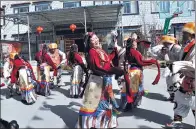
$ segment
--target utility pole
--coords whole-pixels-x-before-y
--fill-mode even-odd
[[[0,22],[0,41],[2,39],[1,36],[1,31],[2,27],[1,23],[2,15],[3,8],[1,6],[1,0],[0,1],[0,19],[1,17]]]
[[[1,7],[1,0],[0,1],[0,52],[1,50],[0,55],[0,61],[4,60],[3,59],[2,47],[1,38],[1,32],[2,24],[1,26],[2,13],[3,9]]]

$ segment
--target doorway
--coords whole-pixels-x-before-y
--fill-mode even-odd
[[[85,48],[83,39],[75,39],[75,44],[79,45],[78,46],[78,52],[84,52]]]

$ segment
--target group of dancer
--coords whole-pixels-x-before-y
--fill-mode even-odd
[[[114,128],[118,126],[117,117],[120,111],[127,111],[139,105],[144,94],[143,77],[143,66],[156,65],[158,70],[158,74],[152,84],[154,85],[158,83],[160,78],[160,67],[158,62],[156,59],[144,60],[141,54],[137,49],[137,45],[141,42],[135,34],[126,39],[126,43],[123,49],[117,43],[116,39],[114,45],[114,50],[108,55],[100,46],[99,39],[95,33],[91,32],[86,34],[85,38],[87,50],[87,62],[89,71],[88,80],[85,89],[83,101],[83,105],[80,109],[79,114],[78,121],[76,125],[77,128]],[[153,47],[151,52],[154,54],[157,59],[163,59],[167,61],[167,66],[165,69],[166,83],[168,87],[168,91],[170,94],[169,100],[174,103],[174,118],[171,124],[166,124],[166,127],[170,128],[177,127],[182,127],[182,119],[188,115],[190,108],[195,116],[195,45],[195,23],[191,22],[192,23],[186,23],[183,28],[183,39],[181,45],[180,45],[175,37],[168,35],[163,35],[160,42],[162,45],[159,50],[155,52],[153,51],[157,46]],[[115,79],[125,82],[121,89],[121,104],[120,107],[116,101],[115,102],[114,94],[112,90],[112,75],[115,75]],[[115,65],[111,62],[116,62]],[[143,43],[149,43],[143,41]]]
[[[13,85],[21,85],[16,89],[20,89],[22,95],[22,99],[29,103],[36,102],[36,92],[45,95],[50,95],[50,71],[53,71],[54,85],[57,85],[58,76],[61,72],[61,65],[70,65],[72,69],[70,92],[70,97],[74,98],[83,97],[83,105],[80,109],[76,128],[114,128],[118,126],[117,116],[121,111],[126,112],[136,107],[141,104],[142,97],[145,93],[143,82],[143,67],[152,65],[156,65],[158,73],[152,85],[158,84],[160,77],[160,66],[158,60],[163,59],[167,61],[167,65],[165,72],[166,80],[170,97],[168,100],[175,103],[174,114],[174,119],[172,123],[167,125],[167,127],[173,127],[182,126],[182,118],[186,117],[191,108],[195,116],[195,113],[195,64],[195,23],[185,23],[183,30],[183,40],[181,45],[177,43],[177,38],[167,35],[162,36],[161,41],[162,46],[159,45],[152,48],[151,52],[155,59],[144,59],[142,55],[137,48],[138,44],[150,47],[150,42],[140,40],[136,34],[134,33],[129,37],[124,40],[123,47],[118,45],[117,37],[117,33],[112,32],[113,39],[113,48],[112,52],[108,54],[103,50],[98,38],[94,32],[90,32],[86,33],[84,40],[85,51],[84,55],[78,52],[78,47],[75,43],[71,46],[70,51],[67,56],[59,50],[56,43],[49,44],[49,46],[43,45],[42,49],[35,55],[35,59],[37,62],[36,70],[32,68],[31,64],[27,61],[23,59],[16,53],[10,53],[10,56],[6,58],[9,65],[4,65],[8,67],[12,66],[13,69],[8,68],[6,73],[11,73],[10,75],[4,73],[4,76],[9,88],[12,89]],[[113,93],[112,80],[113,74],[118,82],[120,88],[121,98],[121,103],[118,104]],[[48,47],[50,51],[46,51]],[[34,75],[35,70],[37,75]],[[156,48],[160,48],[157,51]]]
[[[78,121],[76,127],[79,128],[114,128],[118,126],[117,117],[121,110],[126,111],[131,109],[136,106],[138,106],[141,99],[144,94],[144,89],[142,81],[143,71],[142,67],[154,64],[158,66],[158,72],[159,70],[159,66],[157,60],[153,59],[147,60],[143,60],[141,53],[137,49],[137,35],[135,34],[128,38],[126,46],[126,50],[124,62],[124,66],[128,61],[129,66],[125,67],[122,69],[120,65],[115,66],[112,62],[116,59],[120,51],[116,39],[114,41],[114,47],[113,51],[108,55],[102,48],[98,38],[94,32],[88,32],[85,36],[86,55],[88,72],[88,78],[87,82],[85,86],[83,105],[80,109]],[[126,81],[122,87],[121,96],[122,104],[119,106],[115,99],[112,86],[112,75],[115,75],[116,79],[122,78]],[[157,84],[160,78],[160,72],[153,83],[153,84]],[[81,64],[78,57],[75,55],[77,61],[75,67]],[[73,73],[77,74],[80,70],[74,68]],[[75,83],[73,80],[71,86],[75,87]],[[82,80],[82,76],[81,78],[77,80]],[[76,55],[77,51],[73,54]]]
[[[32,66],[30,62],[28,62],[25,58],[20,56],[19,51],[17,53],[16,51],[12,52],[8,55],[4,55],[4,62],[5,60],[4,69],[4,81],[6,84],[10,92],[10,96],[14,96],[14,87],[16,87],[16,93],[22,97],[22,102],[26,103],[27,104],[32,104],[36,102],[37,98],[37,94],[40,94],[46,96],[50,95],[50,89],[53,85],[57,86],[57,76],[62,73],[59,67],[66,64],[66,54],[57,49],[59,48],[58,47],[56,43],[52,43],[47,46],[46,44],[43,45],[41,49],[35,56],[35,60],[37,61],[37,65],[36,66]],[[52,72],[53,73],[52,78],[53,76],[53,80],[52,85],[50,80],[51,76],[50,73]]]
[[[152,53],[156,56],[157,60],[158,59],[162,58],[158,55],[164,55],[168,67],[166,67],[165,72],[166,81],[168,93],[171,95],[168,99],[168,100],[174,103],[174,118],[172,123],[171,124],[167,124],[167,127],[182,127],[182,119],[187,116],[190,110],[191,109],[195,117],[195,23],[193,22],[189,22],[184,25],[182,32],[183,33],[182,38],[181,44],[179,44],[179,41],[175,37],[167,35],[166,36],[162,36],[161,40],[161,44],[162,44],[164,49],[158,46],[156,46],[152,49]],[[160,49],[156,50],[156,47]]]

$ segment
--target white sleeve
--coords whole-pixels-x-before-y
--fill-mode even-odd
[[[180,57],[181,51],[181,46],[177,45],[175,45],[172,50],[172,53],[174,57],[176,60],[174,61],[178,61]]]
[[[10,72],[9,69],[10,71],[9,67],[9,63],[7,61],[4,65],[3,71],[4,73],[4,77],[6,78],[10,76]]]
[[[66,54],[63,52],[59,50],[59,54],[62,56],[62,60],[66,60]]]
[[[159,58],[160,52],[161,54],[161,50],[163,46],[164,45],[158,45],[154,47],[152,47],[149,51],[149,52],[152,57]]]
[[[170,61],[168,54],[165,54],[164,57],[165,62],[166,61]]]

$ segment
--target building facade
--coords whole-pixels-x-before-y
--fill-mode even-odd
[[[187,22],[191,22],[195,21],[195,3],[194,1],[176,2],[175,5],[171,5],[175,2],[171,1],[158,1],[160,2],[154,1],[74,1],[70,2],[56,1],[42,1],[36,2],[26,1],[2,1],[1,4],[2,6],[5,5],[5,14],[16,14],[29,12],[49,10],[65,8],[77,7],[84,6],[91,6],[109,4],[123,4],[122,13],[122,17],[123,35],[124,37],[129,35],[133,32],[140,31],[145,37],[152,41],[156,44],[159,39],[159,34],[162,34],[163,29],[165,20],[164,15],[171,15],[172,9],[176,9],[177,7],[182,10],[183,9],[187,9],[189,13],[185,16],[181,17],[177,17],[171,20],[170,34],[176,33],[178,38],[180,36],[179,32],[173,32],[174,28],[179,31],[182,25]],[[2,29],[2,40],[14,40],[27,41],[27,26],[23,25],[17,24],[17,18],[13,21],[9,21],[5,20]],[[52,31],[47,33],[43,33],[39,38],[36,34],[31,34],[31,42],[34,43],[36,42],[47,43],[53,42],[52,37]],[[111,32],[111,28],[105,28],[102,24],[102,28],[94,30],[101,37],[107,36],[106,35]],[[61,42],[66,39],[63,33],[58,33],[56,37],[56,42]],[[81,38],[77,39],[78,38],[67,38],[66,42],[68,44],[70,44],[77,40],[77,42],[82,42]],[[57,30],[62,28],[58,27]],[[66,28],[69,30],[69,27]]]

